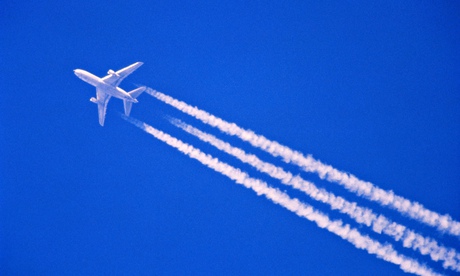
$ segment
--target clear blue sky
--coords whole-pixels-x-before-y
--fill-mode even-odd
[[[122,103],[117,98],[110,101],[104,128],[99,126],[96,106],[88,100],[95,95],[95,89],[76,77],[71,70],[81,68],[101,77],[110,69],[117,70],[138,60],[145,64],[121,83],[121,88],[131,91],[137,83],[151,87],[271,138],[400,195],[423,204],[432,210],[460,219],[460,5],[454,1],[389,1],[377,4],[366,1],[305,3],[296,0],[285,4],[256,1],[115,1],[103,3],[92,1],[32,1],[23,4],[7,0],[0,3],[0,175],[0,274],[13,275],[161,274],[320,275],[403,275],[398,267],[371,256],[328,232],[255,194],[160,142],[121,119]],[[202,124],[143,93],[131,115],[190,143],[307,202],[336,218],[352,223],[348,219],[262,175],[172,127],[164,119],[165,115],[176,116],[308,179],[331,191],[375,209],[452,247],[460,249],[459,241],[353,195],[334,184],[322,182],[314,175],[305,173]],[[437,272],[451,273],[429,259],[395,244],[396,249],[433,267]],[[382,242],[391,241],[362,227],[363,232]]]

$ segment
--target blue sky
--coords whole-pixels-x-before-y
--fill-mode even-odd
[[[49,1],[20,4],[4,0],[0,5],[0,89],[2,93],[0,124],[0,265],[3,274],[224,274],[395,275],[403,273],[398,267],[371,256],[330,233],[274,204],[176,151],[121,119],[122,103],[117,98],[110,101],[104,128],[98,125],[96,106],[88,100],[95,95],[95,89],[74,76],[72,69],[81,68],[101,77],[110,69],[117,70],[137,61],[145,63],[119,86],[128,91],[142,83],[286,145],[407,198],[421,203],[430,209],[460,220],[460,36],[459,4],[452,2],[389,1],[377,4],[361,1],[338,3],[333,1],[276,3],[233,1],[212,2],[116,1],[110,3]],[[341,219],[381,242],[393,242],[355,224],[347,218],[259,173],[177,129],[164,120],[165,115],[174,116],[306,178],[331,191],[383,213],[453,248],[460,249],[460,241],[347,192],[335,184],[326,182],[208,127],[143,93],[133,108],[132,116],[173,135],[305,201],[336,219]],[[451,273],[429,259],[393,243],[400,252],[426,263],[439,272]]]

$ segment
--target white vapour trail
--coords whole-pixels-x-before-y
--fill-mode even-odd
[[[256,156],[252,154],[247,154],[245,151],[219,139],[212,135],[204,132],[175,118],[170,118],[169,121],[174,125],[205,142],[237,158],[241,161],[254,167],[259,171],[267,174],[273,178],[280,180],[282,183],[288,185],[304,192],[313,199],[324,203],[330,205],[331,209],[336,209],[341,212],[348,215],[359,223],[371,227],[374,232],[379,233],[383,233],[393,238],[394,240],[402,242],[404,247],[411,248],[419,252],[424,255],[429,255],[433,261],[443,261],[443,267],[452,269],[460,272],[460,256],[455,250],[438,245],[437,241],[423,236],[400,224],[394,222],[382,215],[375,214],[371,209],[359,206],[354,202],[350,202],[323,189],[319,189],[312,183],[303,179],[299,176],[294,176],[282,168],[261,160]]]
[[[274,156],[282,157],[283,161],[297,165],[307,172],[312,172],[316,173],[323,179],[340,184],[350,191],[378,203],[383,206],[387,206],[423,223],[436,228],[440,231],[448,233],[460,237],[460,222],[454,220],[447,214],[441,215],[424,207],[421,203],[414,202],[397,195],[392,191],[384,190],[373,185],[372,183],[363,181],[352,175],[338,170],[315,159],[311,155],[305,156],[299,152],[282,145],[275,141],[270,140],[249,130],[244,129],[233,123],[229,123],[217,117],[195,107],[173,98],[158,91],[148,88],[146,92],[161,101],[174,107],[183,112],[196,118],[207,124],[217,128],[227,134],[236,136],[252,145],[265,151]]]
[[[332,220],[326,215],[316,210],[312,207],[295,199],[290,198],[288,195],[276,189],[271,187],[266,183],[260,180],[252,178],[240,170],[220,161],[216,158],[202,152],[198,149],[177,139],[142,122],[133,118],[122,115],[122,118],[169,145],[177,149],[186,155],[197,160],[204,165],[224,175],[247,188],[254,190],[259,195],[263,195],[274,203],[278,204],[302,217],[314,222],[321,228],[326,229],[351,243],[357,248],[365,250],[369,253],[389,262],[398,265],[403,271],[421,275],[440,275],[413,259],[400,254],[389,244],[383,245],[367,236],[362,234],[357,230],[339,220]]]

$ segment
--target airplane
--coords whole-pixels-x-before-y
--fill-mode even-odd
[[[74,71],[75,75],[84,81],[96,87],[96,98],[92,97],[90,101],[98,105],[99,124],[103,127],[108,102],[112,96],[123,100],[125,115],[129,116],[131,110],[132,104],[138,102],[136,98],[147,88],[144,86],[140,87],[131,91],[127,92],[120,88],[118,86],[124,78],[133,72],[143,64],[142,62],[137,62],[115,72],[112,69],[108,70],[107,76],[100,78],[82,69],[75,69]]]

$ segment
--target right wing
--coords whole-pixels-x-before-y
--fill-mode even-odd
[[[103,92],[99,89],[98,88],[96,89],[97,101],[98,108],[99,122],[102,127],[104,124],[104,123],[106,112],[108,102],[111,97],[111,96]]]
[[[138,62],[119,70],[113,74],[110,74],[101,79],[108,84],[117,87],[121,82],[126,77],[133,72],[142,65],[143,65],[143,62]]]

